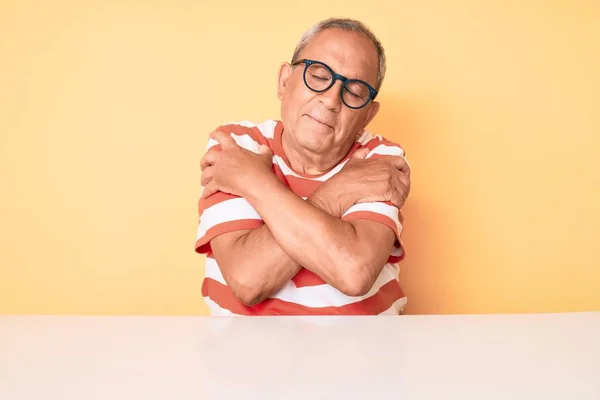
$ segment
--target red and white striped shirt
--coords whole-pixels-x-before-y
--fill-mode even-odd
[[[202,287],[202,295],[212,315],[356,315],[399,314],[407,301],[399,283],[399,268],[397,263],[403,259],[404,251],[401,239],[402,219],[399,209],[386,202],[359,203],[352,206],[342,216],[343,220],[366,219],[383,223],[394,231],[397,239],[386,264],[369,292],[363,296],[347,296],[322,280],[319,276],[304,268],[271,297],[254,306],[246,306],[240,302],[226,284],[217,262],[212,255],[210,240],[221,234],[237,230],[256,229],[265,222],[245,198],[218,192],[208,198],[198,200],[199,220],[195,249],[198,253],[207,255],[205,266],[205,276]],[[218,130],[230,133],[238,145],[257,154],[261,145],[268,145],[273,151],[273,170],[280,180],[297,195],[305,199],[322,183],[340,171],[347,161],[350,154],[360,148],[369,147],[367,158],[379,155],[392,155],[405,156],[402,148],[380,136],[375,136],[366,131],[358,138],[349,155],[330,171],[318,176],[304,174],[292,169],[282,148],[281,141],[283,126],[280,121],[268,120],[256,125],[247,121],[221,126]],[[209,139],[208,149],[218,144],[215,140]]]

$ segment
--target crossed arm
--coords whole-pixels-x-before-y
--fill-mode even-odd
[[[357,162],[346,171],[341,172],[323,184],[305,201],[285,187],[267,166],[271,163],[268,151],[258,155],[238,147],[229,136],[217,133],[214,137],[220,142],[222,149],[208,152],[203,159],[203,197],[220,190],[240,195],[246,199],[261,216],[265,224],[254,230],[243,230],[222,234],[211,240],[211,246],[224,278],[238,299],[246,305],[257,304],[277,291],[303,267],[313,272],[329,284],[349,296],[365,295],[371,288],[386,262],[395,240],[395,232],[386,225],[374,221],[362,220],[343,221],[340,216],[353,204],[370,196],[359,194],[365,191],[365,185],[357,185],[357,175],[378,173],[372,169],[374,163],[388,163],[387,171],[408,171],[404,161],[396,156],[395,164],[381,160],[363,160],[365,164],[363,170]],[[379,190],[379,199],[371,197],[368,201],[402,200],[394,199],[390,190]],[[235,167],[243,169],[246,178],[235,180],[236,172]],[[248,186],[249,176],[253,184]],[[379,180],[386,182],[386,176]]]
[[[303,266],[319,276],[326,282],[347,295],[356,296],[365,294],[372,286],[388,257],[395,238],[394,232],[388,227],[373,221],[357,220],[346,222],[326,212],[327,207],[325,201],[319,199],[318,194],[304,201],[276,180],[257,186],[246,198],[262,217],[265,223],[257,230],[232,232],[218,236],[211,241],[211,246],[226,281],[241,302],[247,305],[253,305],[272,295],[296,274]]]

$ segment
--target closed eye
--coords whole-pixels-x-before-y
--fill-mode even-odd
[[[351,90],[347,88],[344,89],[354,97],[358,98],[359,99],[365,99],[365,96],[360,95],[355,93]]]

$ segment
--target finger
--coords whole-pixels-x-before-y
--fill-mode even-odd
[[[400,210],[403,206],[405,202],[405,197],[398,191],[393,191],[391,197],[390,202]]]
[[[400,175],[398,178],[400,182],[400,184],[404,189],[405,195],[407,196],[410,191],[411,183],[410,176],[407,174],[400,174]]]
[[[272,167],[273,161],[273,152],[271,148],[265,145],[261,145],[258,151],[258,153],[260,160],[266,165],[270,165],[268,166]]]
[[[233,146],[237,146],[237,144],[230,134],[220,131],[214,131],[210,134],[210,138],[214,139],[216,141],[221,145],[223,149],[231,148]]]
[[[366,147],[362,148],[360,148],[355,151],[351,156],[350,158],[353,159],[365,159],[368,154],[370,150]]]
[[[208,150],[202,158],[200,164],[202,172],[206,168],[216,163],[220,154],[220,150],[214,147],[217,147],[215,146],[214,146]]]
[[[203,186],[207,186],[212,180],[213,179],[214,167],[207,167],[203,172],[201,176],[201,185]]]
[[[212,181],[205,186],[204,187],[201,196],[201,198],[205,199],[209,197],[218,191],[218,187],[214,181]]]
[[[393,181],[391,189],[391,197],[390,202],[392,202],[398,209],[402,208],[405,204],[410,191],[410,179],[407,174],[398,173]]]
[[[273,151],[272,150],[269,146],[263,145],[261,145],[258,152],[259,155],[273,155]]]
[[[410,174],[410,168],[406,160],[403,156],[395,156],[393,157],[392,158],[392,165],[398,170],[405,173]]]

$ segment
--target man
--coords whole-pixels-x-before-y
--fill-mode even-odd
[[[385,75],[385,56],[381,44],[361,22],[347,19],[329,19],[318,24],[305,34],[295,50],[291,63],[284,63],[279,70],[278,96],[281,101],[281,121],[271,120],[258,124],[246,122],[221,126],[209,136],[208,150],[201,161],[203,191],[199,204],[200,219],[196,247],[198,253],[207,254],[203,295],[212,315],[306,315],[343,314],[350,315],[401,314],[406,300],[399,284],[397,263],[405,256],[401,241],[402,221],[399,211],[410,191],[410,171],[400,147],[379,136],[373,136],[364,129],[379,111],[379,103],[374,101]]]

